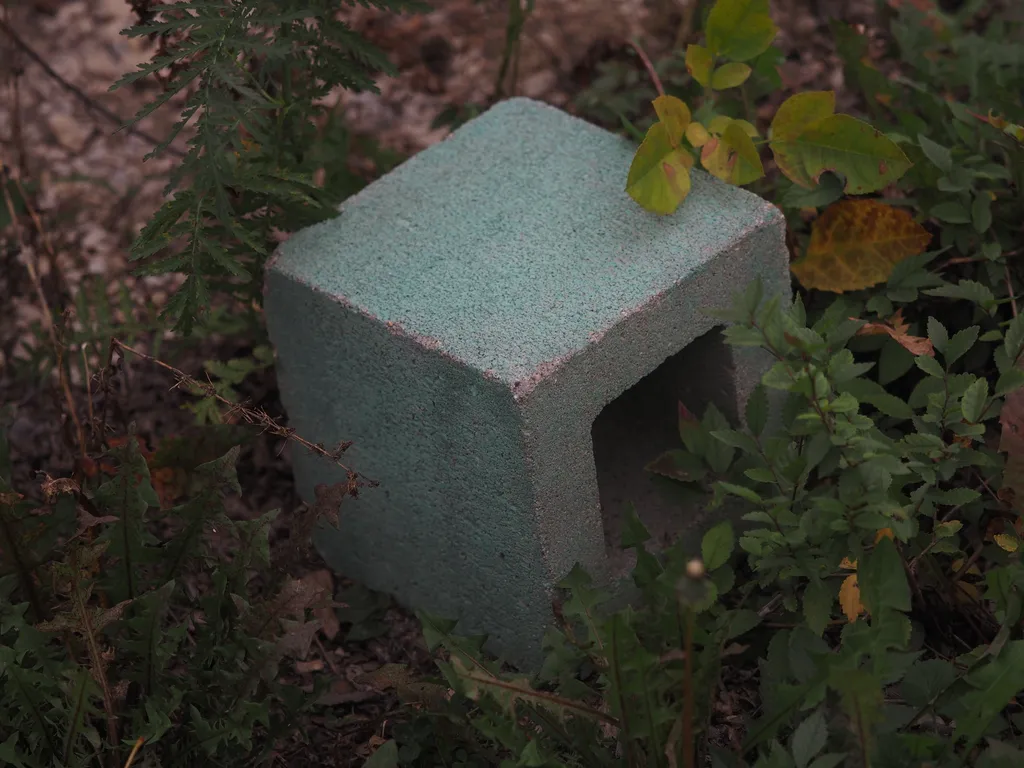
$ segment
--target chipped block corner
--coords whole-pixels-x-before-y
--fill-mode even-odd
[[[790,293],[783,218],[776,208],[745,191],[695,171],[691,195],[675,215],[660,218],[639,208],[622,190],[635,145],[554,108],[521,98],[498,105],[347,200],[337,218],[296,233],[274,256],[266,279],[266,318],[277,353],[280,388],[291,426],[308,439],[330,444],[350,439],[349,465],[380,484],[342,506],[339,530],[319,530],[316,543],[328,563],[344,574],[411,606],[462,621],[462,630],[490,634],[492,649],[522,667],[538,663],[555,585],[578,561],[599,579],[629,567],[617,545],[621,520],[630,502],[656,535],[668,538],[701,523],[700,510],[685,511],[656,491],[643,467],[663,450],[677,446],[676,409],[680,399],[696,410],[711,401],[735,416],[763,371],[763,358],[726,347],[708,310],[728,306],[734,293],[759,276],[769,293]],[[301,495],[311,499],[315,485],[343,480],[343,472],[320,458],[296,450],[293,467]]]

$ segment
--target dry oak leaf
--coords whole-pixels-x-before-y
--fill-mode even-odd
[[[916,356],[924,355],[934,357],[934,348],[929,338],[913,336],[908,333],[909,325],[903,320],[901,308],[890,318],[888,323],[876,322],[865,322],[858,331],[856,335],[870,335],[887,334],[895,341]]]
[[[842,200],[828,207],[812,226],[811,238],[805,257],[791,265],[791,270],[806,288],[840,293],[868,288],[888,279],[895,264],[906,258],[922,253],[930,242],[931,234],[913,219],[909,212],[871,200]]]

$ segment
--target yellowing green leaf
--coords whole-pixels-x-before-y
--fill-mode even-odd
[[[830,206],[813,224],[811,238],[806,255],[790,268],[804,287],[839,293],[866,288],[887,280],[895,264],[908,257],[922,253],[929,244],[931,236],[923,227],[915,222],[907,211],[888,206],[873,200],[842,200]]]
[[[687,48],[685,58],[685,64],[688,72],[698,83],[704,87],[708,87],[710,84],[713,58],[710,52],[702,46],[694,44],[690,44]]]
[[[721,56],[729,60],[739,62],[751,60],[767,50],[777,34],[777,29],[770,16],[768,0],[717,0],[708,17],[706,28],[707,41],[711,54]]]
[[[777,140],[773,132],[771,148],[780,171],[797,184],[812,189],[825,171],[834,171],[846,177],[845,191],[849,195],[863,195],[880,189],[902,176],[910,166],[910,162],[894,141],[866,123],[848,115],[832,115],[806,126],[799,134]]]
[[[860,590],[858,584],[858,578],[856,573],[847,576],[842,583],[839,592],[839,602],[844,614],[850,623],[854,622],[863,611],[864,613],[864,607],[860,599]]]
[[[733,168],[731,180],[733,184],[740,185],[747,184],[764,176],[764,171],[759,154],[749,135],[739,121],[733,121],[725,130],[722,135],[722,140],[726,142],[735,153],[736,157]]]
[[[1019,546],[1019,543],[1016,537],[1011,534],[1001,533],[993,536],[993,539],[1000,548],[1007,552],[1016,552]]]
[[[687,151],[672,146],[664,123],[658,122],[651,127],[633,159],[627,179],[627,193],[639,204],[647,210],[661,214],[673,213],[689,193],[691,183],[689,173],[694,161]]]
[[[711,77],[711,88],[715,90],[723,90],[740,86],[748,79],[752,71],[749,65],[737,62],[730,62],[722,65],[715,69]]]
[[[792,139],[800,135],[807,126],[832,115],[835,110],[835,94],[831,91],[811,91],[793,95],[781,104],[774,117],[771,126],[771,137],[773,142]]]
[[[660,122],[665,125],[669,143],[674,147],[678,147],[687,127],[691,120],[690,110],[684,102],[674,96],[661,94],[652,102]]]
[[[720,137],[713,138],[703,145],[701,156],[701,163],[708,172],[721,179],[737,185],[746,184],[764,175],[762,164],[756,148],[744,129],[737,121],[730,121],[722,128]]]
[[[685,135],[690,144],[695,147],[701,147],[710,139],[710,135],[706,128],[701,124],[697,122],[691,122],[687,127]]]

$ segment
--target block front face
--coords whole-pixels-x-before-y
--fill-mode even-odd
[[[351,198],[338,218],[298,233],[283,245],[268,268],[265,314],[278,357],[280,387],[291,425],[306,438],[328,444],[352,440],[346,463],[381,484],[342,506],[340,531],[323,531],[317,546],[337,570],[416,607],[465,621],[464,629],[492,634],[495,648],[528,665],[536,663],[550,612],[550,587],[579,561],[598,578],[616,571],[600,500],[631,492],[599,487],[594,442],[608,447],[621,423],[602,439],[599,416],[609,404],[718,324],[707,312],[723,306],[755,276],[764,279],[766,293],[789,293],[784,221],[777,209],[746,192],[694,171],[692,194],[675,215],[661,218],[639,208],[622,190],[634,148],[629,142],[544,105],[517,98],[499,105]],[[713,359],[673,369],[673,386],[719,391],[739,409],[764,366],[744,351],[717,349]],[[301,495],[310,501],[315,484],[340,481],[344,474],[317,457],[294,453],[295,474]],[[604,483],[616,474],[601,470]]]
[[[267,281],[266,309],[271,337],[278,350],[278,380],[291,425],[305,438],[331,445],[347,439],[355,441],[344,461],[381,486],[363,490],[359,499],[342,502],[339,530],[320,530],[316,543],[328,564],[346,575],[411,605],[445,617],[462,618],[467,631],[492,633],[496,646],[522,658],[536,658],[542,631],[550,616],[546,577],[536,534],[530,483],[526,473],[518,408],[507,388],[399,334],[323,294],[272,272]],[[311,501],[316,484],[343,481],[345,472],[298,449],[292,453],[297,486],[303,498]]]
[[[297,234],[283,246],[274,268],[330,295],[341,296],[383,322],[393,322],[470,366],[527,389],[543,367],[576,353],[655,296],[693,275],[747,233],[780,214],[759,198],[695,171],[691,196],[673,217],[657,217],[641,209],[623,191],[634,147],[628,141],[545,105],[518,98],[500,104],[454,133],[452,137],[416,156],[345,203],[340,217]]]

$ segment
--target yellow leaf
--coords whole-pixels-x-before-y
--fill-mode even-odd
[[[713,137],[703,146],[700,159],[703,167],[711,174],[722,180],[727,180],[731,172],[731,168],[729,164],[729,152],[727,144],[718,137]]]
[[[672,95],[660,95],[652,102],[659,120],[666,127],[667,137],[671,146],[678,147],[686,129],[691,120],[690,110],[684,102]]]
[[[712,134],[721,135],[726,127],[734,120],[726,115],[715,115],[708,124],[708,129]]]
[[[874,541],[875,545],[883,538],[887,538],[891,540],[895,539],[893,530],[887,527],[879,530],[876,534]]]
[[[723,90],[740,86],[748,79],[752,71],[749,65],[737,62],[730,62],[722,65],[715,69],[711,76],[711,88],[714,90]]]
[[[710,139],[710,135],[706,128],[701,124],[697,122],[692,122],[687,126],[686,133],[686,137],[692,146],[697,147],[702,147]]]
[[[701,86],[708,87],[711,79],[712,55],[708,50],[702,46],[694,44],[690,44],[687,48],[685,58],[685,64],[688,72]]]
[[[1016,552],[1019,546],[1019,541],[1011,534],[1001,533],[1003,534],[997,534],[992,538],[998,546],[1005,551],[1010,552]]]
[[[857,574],[851,574],[844,579],[839,591],[839,602],[844,614],[851,623],[855,621],[861,613],[865,610],[860,598]]]
[[[908,257],[922,253],[930,242],[932,236],[905,211],[869,199],[843,200],[832,205],[813,223],[810,243],[805,256],[790,266],[803,287],[839,293],[863,289],[888,280],[895,264]]]
[[[840,564],[841,568],[849,570],[857,570],[857,561],[855,560],[852,561],[848,558],[843,558]]]

